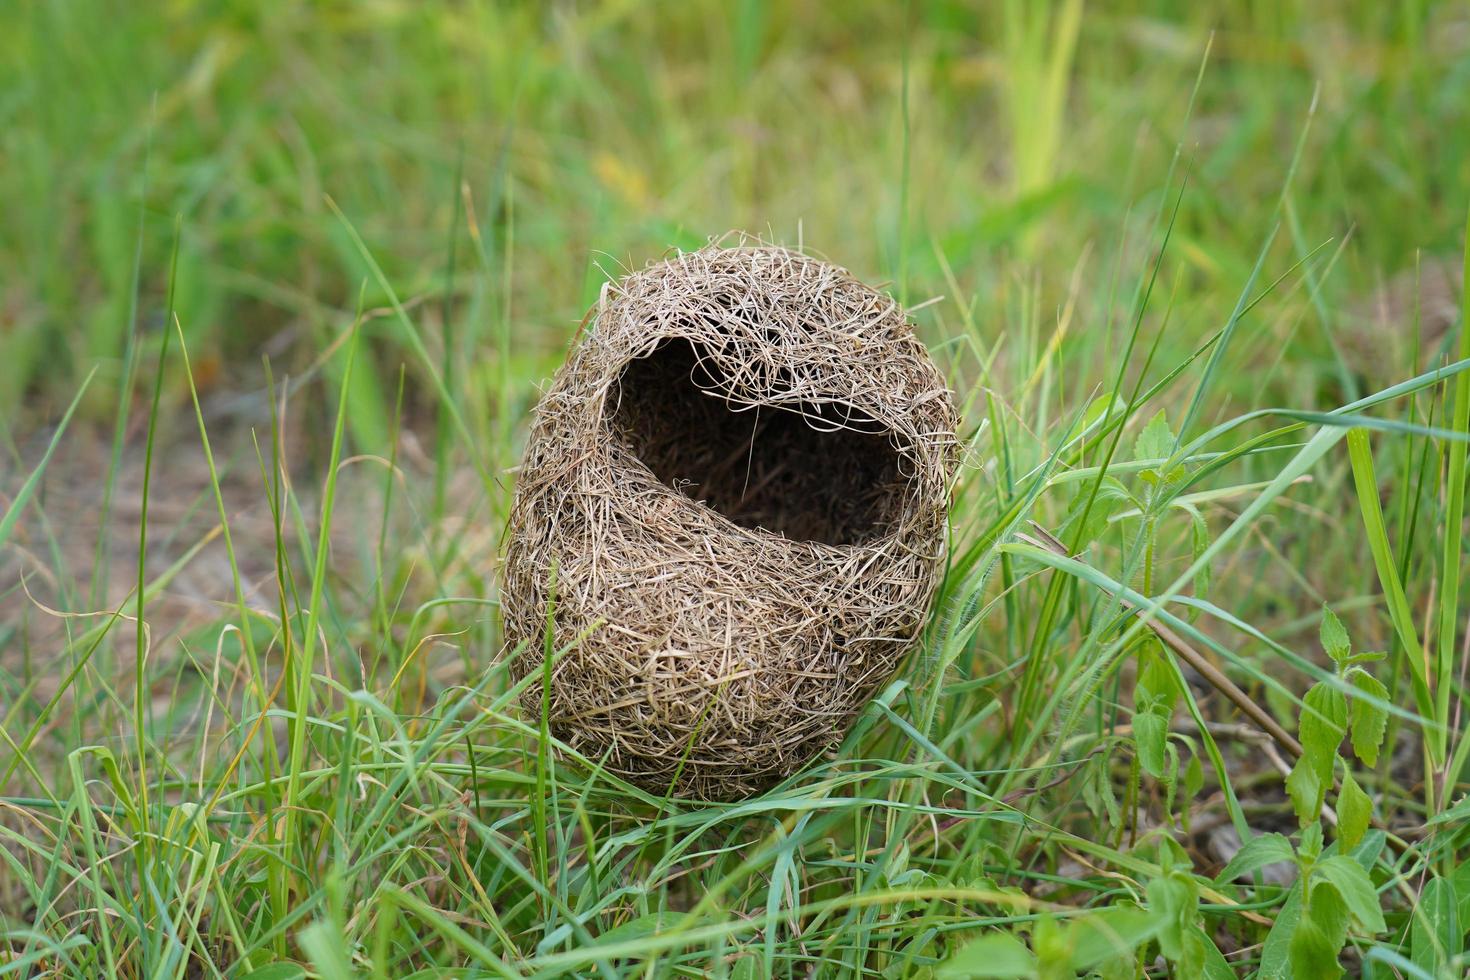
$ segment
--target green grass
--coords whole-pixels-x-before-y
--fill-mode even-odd
[[[1464,263],[1470,168],[1470,19],[1453,3],[1218,3],[638,4],[147,5],[83,1],[19,5],[0,34],[0,845],[0,976],[244,977],[569,976],[1326,976],[1463,977],[1470,900],[1464,488],[1470,432],[1470,334],[1433,322],[1464,299],[1433,272]],[[495,566],[529,409],[606,278],[735,227],[815,250],[903,297],[963,406],[968,461],[955,489],[949,568],[924,644],[862,713],[840,751],[761,797],[701,806],[643,793],[549,739],[544,719],[526,714],[498,630]]]

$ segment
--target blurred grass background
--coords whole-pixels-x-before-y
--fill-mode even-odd
[[[1314,102],[1318,105],[1290,202],[1294,248],[1352,235],[1339,268],[1323,285],[1323,311],[1414,264],[1415,253],[1454,250],[1459,209],[1446,199],[1467,181],[1466,25],[1454,4],[1162,3],[1062,4],[854,4],[841,11],[746,0],[729,4],[350,4],[262,9],[252,3],[21,3],[0,43],[3,305],[0,413],[53,416],[94,363],[117,376],[130,322],[157,342],[175,217],[181,218],[177,312],[211,382],[229,390],[254,388],[267,350],[292,369],[308,364],[350,313],[365,270],[323,202],[328,194],[359,229],[402,295],[427,300],[425,332],[470,369],[497,376],[482,353],[496,322],[511,332],[515,378],[546,365],[595,295],[604,273],[736,227],[811,246],[915,299],[955,293],[942,269],[952,269],[962,298],[994,328],[1018,278],[1037,282],[1043,305],[1061,295],[1081,258],[1128,237],[1146,253],[1142,223],[1176,147],[1183,146],[1191,181],[1176,224],[1174,261],[1188,267],[1191,301],[1180,337],[1222,320],[1272,218],[1286,165]],[[352,423],[366,441],[382,444],[396,337],[384,324],[372,330],[378,372],[361,374]],[[1292,357],[1308,376],[1277,379],[1300,403],[1319,375],[1334,375],[1329,313],[1292,335]],[[1216,36],[1191,125],[1184,114],[1211,30]],[[1108,276],[1092,274],[1083,288],[1106,288]]]
[[[1027,520],[1081,535],[1083,483],[1123,458],[1160,408],[1187,443],[1215,423],[1271,406],[1323,413],[1453,358],[1470,159],[1470,14],[1461,3],[1251,2],[474,3],[15,2],[0,9],[0,885],[0,969],[49,975],[325,977],[435,975],[932,975],[982,927],[1020,928],[1040,951],[1050,915],[1154,899],[1158,880],[1204,888],[1243,842],[1229,832],[1295,828],[1280,778],[1227,703],[1191,673],[1180,697],[1219,729],[1229,773],[1214,770],[1181,708],[1174,747],[1202,766],[1201,785],[1141,777],[1132,733],[1141,652],[1096,579],[1055,575],[1012,551]],[[512,472],[531,405],[607,278],[737,228],[822,254],[903,298],[966,408],[973,463],[956,488],[954,562],[928,646],[863,717],[843,756],[744,808],[649,800],[537,747],[535,723],[515,711],[494,612],[494,566]],[[1390,915],[1389,934],[1350,940],[1350,966],[1400,954],[1450,977],[1465,961],[1427,952],[1404,892],[1436,880],[1470,891],[1463,830],[1418,833],[1451,809],[1464,773],[1427,774],[1402,641],[1365,542],[1362,488],[1340,452],[1317,465],[1211,559],[1210,603],[1179,606],[1235,680],[1294,731],[1302,692],[1328,663],[1316,635],[1324,602],[1341,612],[1359,649],[1389,650],[1395,750],[1358,776],[1407,848],[1369,861]],[[1198,522],[1133,484],[1146,453],[1117,470],[1151,504],[1099,521],[1086,561],[1151,596],[1257,502],[1304,437],[1253,419],[1178,466]],[[1441,541],[1460,537],[1445,496],[1449,383],[1380,405],[1378,491],[1416,618],[1464,603],[1442,593]],[[1254,892],[1217,882],[1198,920],[1238,973],[1283,977],[1288,894],[1267,880]],[[1073,421],[1142,383],[1149,403],[1128,405],[1126,442],[1073,444]],[[1465,745],[1463,673],[1440,721]],[[78,393],[81,401],[43,479],[27,484]],[[1234,330],[1219,363],[1195,355],[1228,324]],[[292,659],[315,653],[300,704]],[[346,368],[359,306],[362,348]]]

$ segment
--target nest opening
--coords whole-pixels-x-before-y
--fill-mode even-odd
[[[882,535],[902,513],[911,487],[903,454],[894,446],[892,435],[877,418],[837,398],[818,401],[779,396],[741,397],[756,379],[730,376],[721,366],[722,359],[706,345],[682,339],[664,341],[648,354],[627,363],[610,392],[608,418],[613,435],[664,484],[717,511],[738,526],[831,545],[857,545]],[[779,393],[791,379],[758,379],[763,391]]]

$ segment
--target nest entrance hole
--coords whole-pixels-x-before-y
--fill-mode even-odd
[[[763,529],[794,539],[837,545],[859,544],[883,534],[902,511],[908,485],[900,454],[880,421],[849,405],[831,402],[792,401],[752,406],[729,398],[734,384],[707,347],[685,340],[671,340],[625,366],[609,398],[611,430],[662,482],[722,514],[738,526]]]

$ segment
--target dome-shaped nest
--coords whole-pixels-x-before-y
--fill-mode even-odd
[[[508,641],[524,646],[514,664],[518,675],[540,670],[548,623],[553,623],[549,716],[552,733],[610,770],[652,791],[714,799],[739,797],[764,789],[838,743],[855,715],[921,632],[942,567],[950,476],[956,459],[956,412],[946,384],[895,301],[839,268],[783,248],[742,245],[679,254],[605,288],[591,324],[537,407],[511,516],[501,598]],[[539,717],[543,685],[531,683],[524,706]]]

